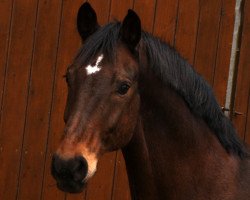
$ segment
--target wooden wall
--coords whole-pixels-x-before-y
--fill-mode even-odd
[[[63,114],[66,97],[66,85],[62,77],[65,73],[66,67],[70,64],[80,45],[80,39],[77,33],[75,24],[77,11],[84,0],[0,0],[0,118],[0,199],[5,200],[34,200],[42,199],[47,200],[79,200],[129,200],[130,198],[123,158],[120,152],[115,152],[105,155],[100,161],[97,173],[83,193],[75,195],[68,195],[58,190],[53,179],[50,174],[50,167],[51,157],[58,143],[63,130]],[[235,0],[105,0],[88,0],[97,12],[100,24],[104,24],[114,19],[122,19],[126,13],[128,8],[132,8],[141,16],[143,28],[165,40],[178,49],[181,53],[194,67],[213,87],[219,103],[223,106],[225,101],[231,50],[234,21]],[[240,50],[235,91],[235,110],[244,114],[232,116],[240,136],[250,143],[250,14],[250,0],[245,0],[244,15],[244,20],[242,29]]]

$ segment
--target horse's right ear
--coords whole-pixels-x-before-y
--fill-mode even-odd
[[[139,42],[141,38],[141,22],[139,17],[134,11],[129,9],[127,14],[122,23],[122,25],[120,31],[120,37],[123,43],[124,42],[129,48],[129,49],[133,51]]]
[[[79,8],[77,16],[77,28],[80,35],[82,39],[82,41],[84,41],[99,28],[98,21],[97,23],[97,18],[96,14],[94,10],[88,2],[86,2]]]

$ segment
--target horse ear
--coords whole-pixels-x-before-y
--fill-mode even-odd
[[[120,37],[122,41],[123,42],[132,50],[134,50],[136,46],[139,42],[141,37],[141,23],[140,19],[136,13],[133,10],[129,9],[127,14],[122,23],[122,25],[120,31]]]
[[[94,10],[88,2],[86,2],[79,8],[77,16],[77,28],[80,35],[82,39],[82,41],[84,41],[99,28],[98,21],[97,23],[97,18],[96,14]]]

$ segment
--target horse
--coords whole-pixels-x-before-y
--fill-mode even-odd
[[[58,188],[65,192],[74,193],[81,192],[90,178],[94,175],[97,167],[98,160],[104,153],[121,149],[125,160],[132,199],[143,200],[192,200],[245,200],[250,199],[250,169],[249,148],[239,138],[230,120],[225,116],[214,95],[211,88],[206,82],[176,50],[158,38],[142,30],[140,17],[130,9],[122,22],[115,21],[101,27],[98,23],[96,13],[89,3],[85,3],[78,9],[77,20],[77,28],[82,40],[82,45],[71,65],[68,68],[65,76],[68,87],[68,93],[64,116],[65,126],[64,133],[57,149],[52,158],[51,172],[57,183]]]

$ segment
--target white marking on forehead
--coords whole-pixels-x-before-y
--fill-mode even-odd
[[[103,54],[99,55],[101,56],[98,56],[96,63],[94,66],[90,65],[90,64],[86,67],[87,75],[89,75],[99,72],[101,70],[101,66],[99,66],[99,65],[103,58]]]

